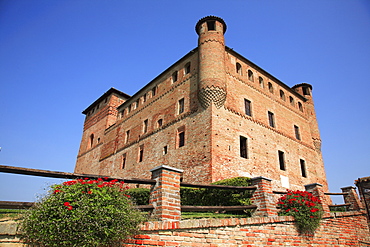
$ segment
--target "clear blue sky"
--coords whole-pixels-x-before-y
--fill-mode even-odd
[[[131,95],[192,49],[197,46],[197,36],[193,27],[199,19],[208,15],[215,15],[223,18],[228,26],[225,36],[227,45],[290,86],[303,82],[313,84],[313,93],[323,144],[323,156],[331,192],[339,192],[341,187],[353,185],[353,181],[359,177],[370,176],[370,100],[370,1],[364,0],[257,1],[202,1],[194,0],[180,1],[160,0],[156,1],[108,0],[0,0],[0,148],[0,164],[23,167],[73,172],[82,132],[84,116],[81,112],[108,89],[114,87]],[[0,173],[0,200],[33,201],[36,193],[41,193],[44,186],[59,180]]]

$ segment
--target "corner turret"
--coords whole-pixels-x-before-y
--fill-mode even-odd
[[[226,96],[227,92],[226,87],[225,53],[225,47],[224,34],[226,31],[226,25],[222,18],[214,16],[208,16],[199,20],[196,25],[196,31],[199,36],[198,40],[199,58],[199,73],[198,96],[201,105],[206,108],[212,104],[212,101],[217,108],[221,108],[224,104],[226,100]]]

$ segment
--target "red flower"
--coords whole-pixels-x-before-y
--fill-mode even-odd
[[[92,194],[92,191],[89,191],[86,193],[91,194]]]
[[[289,212],[290,211],[289,207],[287,210],[286,208],[286,212]]]
[[[64,206],[69,206],[71,204],[68,202],[64,202]]]
[[[58,190],[54,190],[53,194],[54,193],[55,194],[62,191]]]
[[[72,206],[68,206],[67,208],[68,210],[72,210],[74,208]]]

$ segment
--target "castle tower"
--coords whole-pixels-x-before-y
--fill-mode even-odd
[[[198,97],[201,104],[205,109],[213,102],[218,109],[224,105],[226,98],[226,94],[225,61],[225,49],[224,34],[226,31],[226,25],[222,18],[211,16],[201,18],[196,25],[196,31],[199,36],[198,41],[198,45],[199,53],[198,51],[199,63],[199,86]]]
[[[293,91],[294,90],[306,98],[307,100],[305,103],[305,107],[307,112],[312,140],[317,152],[321,154],[321,141],[318,124],[315,111],[313,98],[312,95],[312,86],[309,84],[305,83],[301,83],[292,87]]]

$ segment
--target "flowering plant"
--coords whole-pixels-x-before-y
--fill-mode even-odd
[[[117,245],[127,237],[136,233],[139,225],[144,219],[141,213],[133,207],[132,203],[125,194],[126,187],[123,183],[116,180],[111,180],[99,178],[95,180],[85,178],[65,182],[59,185],[53,185],[45,197],[38,202],[27,212],[21,225],[23,241],[32,245],[43,246],[113,246]]]
[[[315,230],[319,227],[323,212],[320,200],[309,192],[305,191],[294,191],[288,190],[286,195],[283,196],[279,199],[278,204],[281,209],[279,215],[289,215],[294,217],[296,221],[296,226],[299,232],[305,234],[313,234]]]

